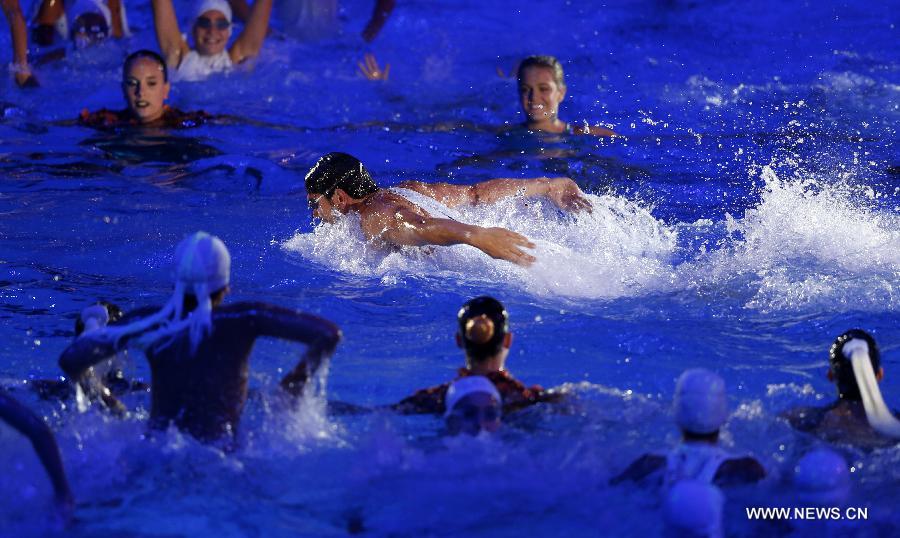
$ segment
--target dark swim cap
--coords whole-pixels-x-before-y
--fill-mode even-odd
[[[338,187],[355,199],[359,199],[378,190],[378,187],[365,167],[358,159],[348,154],[339,152],[331,152],[320,158],[307,174],[305,178],[305,187],[308,194],[322,194],[330,198]]]
[[[462,338],[467,354],[474,360],[479,361],[487,358],[497,353],[501,348],[505,335],[509,332],[508,314],[503,305],[495,299],[487,296],[482,296],[473,299],[464,304],[458,313],[459,333]]]
[[[870,334],[860,329],[850,329],[836,338],[829,351],[829,361],[832,374],[838,390],[839,398],[849,400],[860,401],[861,397],[851,362],[843,353],[843,346],[852,339],[861,339],[867,343],[869,350],[869,355],[873,370],[877,374],[880,367],[880,353],[876,342]]]

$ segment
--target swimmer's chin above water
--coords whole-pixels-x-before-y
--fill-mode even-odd
[[[489,256],[528,267],[537,259],[525,250],[535,249],[533,241],[518,233],[501,227],[484,227],[465,223],[452,208],[464,205],[490,205],[510,197],[546,198],[562,210],[569,212],[591,211],[592,206],[578,186],[570,178],[494,179],[472,185],[455,185],[447,183],[428,184],[414,181],[406,181],[391,189],[380,189],[363,164],[348,154],[335,152],[324,155],[308,173],[305,179],[308,204],[313,216],[332,223],[338,215],[357,213],[360,218],[360,227],[367,240],[376,240],[395,247],[432,245],[439,246],[466,244],[477,248]]]

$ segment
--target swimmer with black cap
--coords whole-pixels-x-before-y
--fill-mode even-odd
[[[682,442],[666,454],[646,454],[635,461],[622,473],[611,481],[615,484],[626,480],[641,481],[654,481],[667,488],[681,480],[695,480],[720,486],[758,482],[766,476],[765,468],[752,456],[734,457],[718,445],[720,429],[728,419],[728,412],[724,379],[709,370],[697,368],[685,371],[678,379],[673,405],[676,422],[682,433]]]
[[[40,417],[28,409],[0,388],[0,419],[29,439],[52,483],[54,491],[54,498],[57,514],[61,521],[65,525],[71,522],[74,505],[74,499],[66,477],[59,449],[52,431]]]
[[[463,205],[490,205],[502,199],[517,196],[547,198],[561,209],[569,212],[590,211],[592,206],[577,185],[570,178],[495,179],[471,185],[455,185],[447,183],[428,184],[415,181],[406,181],[391,189],[380,189],[359,159],[345,153],[335,152],[322,156],[306,175],[305,184],[309,206],[314,216],[326,222],[334,222],[338,216],[352,212],[359,214],[361,228],[367,239],[394,246],[411,246],[468,244],[493,257],[525,266],[531,265],[536,259],[525,250],[534,248],[535,244],[522,235],[504,228],[470,225],[440,214],[441,210]]]
[[[71,379],[78,380],[91,366],[130,345],[142,348],[149,362],[152,377],[150,423],[153,428],[164,429],[172,424],[202,441],[224,441],[226,448],[231,446],[248,393],[249,357],[257,337],[267,336],[304,343],[308,347],[301,361],[281,380],[281,387],[290,394],[301,395],[308,379],[326,365],[341,336],[340,330],[332,323],[322,318],[260,302],[247,302],[223,306],[223,301],[230,288],[230,254],[221,240],[204,232],[196,232],[178,244],[175,255],[176,277],[174,293],[166,305],[151,315],[139,318],[137,312],[125,316],[124,323],[85,333],[65,350],[59,364]]]
[[[457,435],[461,433],[474,436],[484,433],[495,433],[501,427],[502,407],[502,398],[496,387],[487,377],[479,375],[473,375],[456,379],[449,385],[446,396],[446,410],[444,416],[448,435]]]
[[[527,387],[511,375],[505,367],[513,336],[509,329],[508,313],[502,304],[494,298],[483,296],[471,300],[464,304],[458,314],[458,331],[456,335],[457,345],[465,351],[466,366],[458,370],[458,380],[471,376],[484,376],[495,386],[502,398],[503,412],[508,413],[537,403],[558,401],[562,394],[545,390],[537,385]],[[440,385],[420,390],[391,407],[395,410],[408,414],[423,413],[445,414],[450,382]]]
[[[838,336],[829,349],[829,368],[827,372],[828,379],[835,384],[838,396],[834,402],[824,407],[804,407],[792,409],[782,414],[795,429],[810,433],[829,442],[851,444],[861,448],[881,448],[895,445],[900,439],[900,422],[885,404],[878,384],[884,377],[879,348],[873,337],[863,330],[853,329]]]

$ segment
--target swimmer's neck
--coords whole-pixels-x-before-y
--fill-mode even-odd
[[[555,117],[551,120],[547,120],[539,122],[527,121],[525,122],[525,126],[528,130],[535,131],[540,131],[554,133],[558,134],[564,132],[566,127],[566,123],[562,121],[557,117]]]
[[[492,357],[480,361],[476,361],[468,357],[466,359],[466,369],[473,375],[486,375],[504,370],[505,362],[503,358],[499,355]]]
[[[682,431],[682,442],[689,443],[706,443],[712,445],[717,445],[719,437],[719,430],[709,434],[697,434],[683,430]]]

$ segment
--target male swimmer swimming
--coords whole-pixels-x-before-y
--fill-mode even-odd
[[[682,433],[683,441],[667,454],[646,454],[635,461],[621,474],[613,479],[612,484],[627,480],[641,481],[654,478],[667,488],[681,480],[697,480],[722,486],[757,482],[766,476],[765,468],[753,457],[733,457],[718,445],[719,431],[727,420],[728,414],[724,380],[713,372],[703,369],[692,369],[684,372],[678,379],[673,405],[676,421]]]
[[[143,348],[148,359],[152,376],[150,425],[162,430],[172,423],[202,441],[224,439],[229,444],[238,425],[248,392],[249,357],[256,339],[264,335],[305,343],[307,350],[301,361],[280,382],[287,392],[297,395],[302,393],[306,380],[327,363],[341,336],[339,328],[323,318],[259,302],[249,302],[220,306],[229,289],[230,255],[220,239],[199,231],[181,242],[176,250],[176,281],[173,296],[160,311],[122,326],[113,326],[85,333],[65,350],[59,364],[71,379],[78,380],[90,366],[108,357],[132,342]]]
[[[330,223],[335,220],[334,210],[343,215],[352,212],[359,213],[361,227],[367,239],[397,246],[410,246],[467,244],[475,247],[492,257],[527,266],[534,262],[536,258],[523,250],[534,248],[534,244],[521,234],[499,227],[482,227],[435,215],[409,199],[403,190],[427,202],[435,200],[448,207],[491,204],[508,197],[518,196],[547,198],[561,209],[572,212],[591,210],[591,205],[577,185],[569,178],[509,179],[495,179],[472,185],[456,185],[445,183],[428,184],[416,181],[406,181],[399,184],[399,189],[380,189],[363,164],[356,158],[345,153],[333,152],[322,157],[305,176],[308,202],[314,216]]]
[[[879,349],[873,337],[865,331],[853,328],[837,337],[829,351],[829,369],[826,377],[836,385],[838,399],[825,407],[803,407],[791,409],[781,415],[797,430],[810,433],[829,442],[845,443],[868,449],[889,447],[895,445],[900,437],[900,433],[894,413],[887,409],[877,384],[884,376]],[[864,343],[864,354],[858,358],[854,356],[853,347],[861,348]]]

